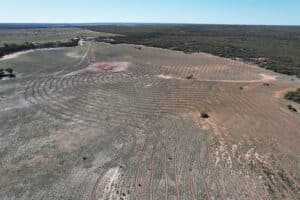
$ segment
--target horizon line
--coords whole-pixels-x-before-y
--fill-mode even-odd
[[[218,25],[237,26],[291,26],[296,27],[300,26],[300,24],[252,24],[253,23],[247,24],[242,24],[218,23],[191,23],[171,22],[0,22],[0,25],[10,25],[8,24],[15,25],[29,25],[33,24],[42,25],[81,25],[79,24],[88,25],[116,25],[121,24],[128,25],[133,24],[140,25],[138,24],[145,25],[158,25],[156,24],[163,25]]]

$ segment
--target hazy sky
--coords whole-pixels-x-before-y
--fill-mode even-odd
[[[0,0],[0,22],[89,22],[150,22],[173,23],[187,23],[242,24],[267,24],[290,25],[300,25],[300,0],[146,0],[83,0],[79,1],[73,0]]]

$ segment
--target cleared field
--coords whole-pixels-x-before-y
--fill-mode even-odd
[[[51,42],[62,41],[60,42],[71,40],[69,39],[74,38],[81,35],[87,37],[113,36],[113,34],[107,33],[96,32],[88,30],[86,30],[78,28],[37,28],[23,29],[17,28],[19,29],[14,29],[0,28],[0,46],[3,46],[4,43],[10,43],[21,44],[25,42]]]
[[[288,110],[287,105],[291,104],[300,111],[300,106],[283,98],[286,91],[299,86],[300,80],[265,70],[253,65],[205,54],[189,54],[168,50],[130,45],[113,45],[101,43],[86,43],[82,46],[51,51],[41,51],[25,54],[10,60],[0,61],[0,69],[8,65],[16,70],[17,80],[1,80],[0,99],[0,199],[7,199],[200,199],[299,199],[300,195],[300,117],[299,113]],[[208,113],[208,118],[203,118],[202,112]]]

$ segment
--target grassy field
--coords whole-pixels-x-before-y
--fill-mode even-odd
[[[248,62],[255,63],[262,67],[284,74],[300,76],[300,27],[261,26],[252,26],[206,25],[161,25],[127,26],[103,26],[83,27],[90,30],[126,35],[123,37],[114,37],[113,43],[124,43],[137,44],[149,46],[165,48],[182,51],[189,53],[194,52],[205,52],[224,57],[234,59],[238,58]]]

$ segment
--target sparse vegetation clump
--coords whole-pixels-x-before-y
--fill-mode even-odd
[[[139,46],[135,47],[135,49],[140,50],[142,50],[142,47],[137,47]]]
[[[295,91],[288,92],[285,96],[285,99],[293,101],[300,104],[300,88]]]
[[[189,81],[190,80],[193,79],[193,75],[192,74],[186,77]]]
[[[288,109],[293,112],[298,112],[298,110],[291,105],[288,105]]]
[[[203,112],[201,112],[201,117],[205,119],[206,119],[210,117],[208,114],[209,113]]]
[[[0,80],[3,78],[7,77],[8,78],[14,78],[17,76],[13,73],[13,69],[12,68],[8,68],[6,69],[0,69]]]

